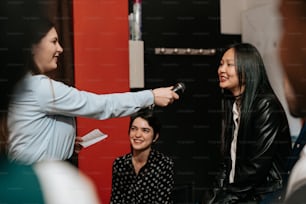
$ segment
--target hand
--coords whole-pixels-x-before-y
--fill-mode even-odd
[[[170,87],[160,88],[153,89],[154,99],[154,103],[155,105],[163,107],[173,103],[175,99],[176,100],[179,99],[179,95],[173,91],[172,90],[173,86]]]
[[[79,143],[84,141],[83,140],[82,137],[76,137],[75,140],[74,150],[76,154],[80,154],[79,153],[83,148],[83,146]]]

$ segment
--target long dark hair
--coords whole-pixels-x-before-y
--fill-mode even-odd
[[[243,131],[247,125],[250,119],[253,105],[255,99],[262,94],[267,95],[275,95],[273,90],[270,84],[262,58],[259,52],[256,47],[251,44],[247,43],[240,43],[231,45],[224,50],[223,54],[230,49],[234,49],[235,63],[237,71],[239,82],[239,87],[245,86],[245,90],[240,96],[240,126]],[[222,139],[223,144],[221,148],[223,152],[227,150],[224,144],[227,136],[232,133],[232,106],[236,98],[232,94],[229,90],[223,90],[224,94],[223,108],[224,110],[223,124]]]
[[[26,51],[25,59],[26,63],[25,65],[26,69],[32,72],[32,74],[41,74],[41,72],[35,63],[33,59],[32,48],[32,46],[39,43],[44,36],[54,27],[55,27],[54,23],[52,22],[47,18],[43,16],[30,20],[29,25],[29,30],[32,31],[27,33],[27,37],[29,40],[27,45],[24,45],[29,47]]]
[[[31,50],[33,44],[38,43],[45,34],[50,30],[53,25],[48,19],[45,7],[40,1],[28,0],[18,3],[8,0],[0,0],[0,14],[1,18],[0,33],[0,53],[1,57],[0,64],[0,94],[1,98],[0,103],[0,157],[6,154],[8,130],[7,125],[7,115],[10,97],[17,82],[29,71],[37,74],[38,68],[32,64],[33,62]]]

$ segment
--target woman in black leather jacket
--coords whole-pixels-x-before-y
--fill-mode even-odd
[[[223,106],[224,112],[221,148],[224,160],[222,164],[222,169],[210,194],[205,196],[204,203],[237,203],[250,202],[259,203],[275,193],[282,191],[287,173],[286,168],[287,159],[291,151],[291,140],[288,122],[283,108],[277,97],[273,91],[269,82],[262,59],[258,51],[253,45],[245,43],[233,45],[225,50],[218,69],[219,85],[223,90],[224,96]]]

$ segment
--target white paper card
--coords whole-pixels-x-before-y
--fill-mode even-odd
[[[98,129],[95,129],[93,130],[82,137],[83,141],[84,142],[80,142],[80,146],[81,144],[84,148],[92,145],[98,142],[103,140],[103,139],[107,138],[108,135],[107,135],[103,133]]]

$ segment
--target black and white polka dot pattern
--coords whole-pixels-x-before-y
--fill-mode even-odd
[[[173,189],[174,183],[174,164],[172,159],[159,152],[155,150],[151,150],[147,163],[140,170],[137,176],[135,172],[132,163],[132,153],[116,158],[113,164],[112,187],[111,204],[160,204],[173,203],[171,195]]]

